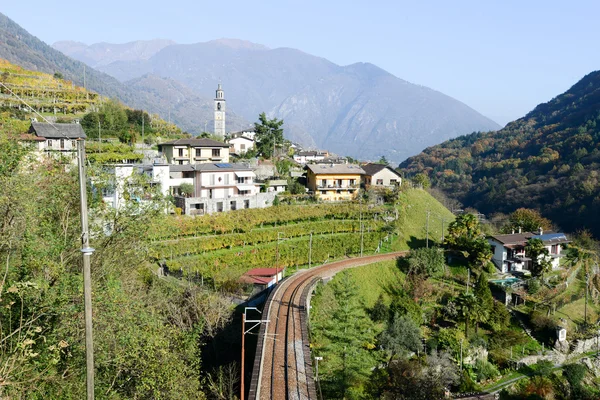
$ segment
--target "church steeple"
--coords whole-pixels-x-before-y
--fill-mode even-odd
[[[225,126],[225,120],[226,102],[224,96],[224,91],[220,82],[216,91],[216,96],[214,102],[214,134],[221,137],[224,137],[226,133]]]

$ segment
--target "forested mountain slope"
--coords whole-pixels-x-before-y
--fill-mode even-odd
[[[405,161],[400,166],[410,176],[423,171],[430,177],[432,184],[468,206],[473,206],[485,213],[510,212],[520,207],[538,208],[544,215],[559,224],[564,230],[573,231],[584,228],[591,230],[596,236],[600,236],[600,192],[598,178],[600,162],[600,70],[587,75],[567,91],[548,102],[540,105],[524,117],[509,124],[498,132],[475,133],[457,138],[429,148],[420,154]]]

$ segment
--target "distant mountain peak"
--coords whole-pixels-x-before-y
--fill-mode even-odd
[[[270,50],[269,48],[261,44],[254,43],[249,41],[245,40],[230,38],[222,38],[220,39],[212,40],[205,43],[211,44],[215,44],[224,46],[229,47],[233,49],[240,50],[244,49],[247,50]]]

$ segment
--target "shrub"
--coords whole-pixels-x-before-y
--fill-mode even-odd
[[[494,378],[501,375],[496,366],[486,360],[478,359],[475,364],[475,371],[478,381],[481,381]]]

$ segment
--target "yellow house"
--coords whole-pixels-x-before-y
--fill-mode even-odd
[[[361,176],[366,173],[359,165],[345,164],[310,164],[306,166],[307,174],[307,185],[309,190],[313,191],[318,199],[325,201],[336,201],[351,200],[355,198],[359,190],[361,180]]]
[[[169,164],[182,165],[208,163],[229,163],[229,144],[205,138],[195,138],[193,139],[180,139],[167,142],[158,145],[158,149],[163,153]]]

